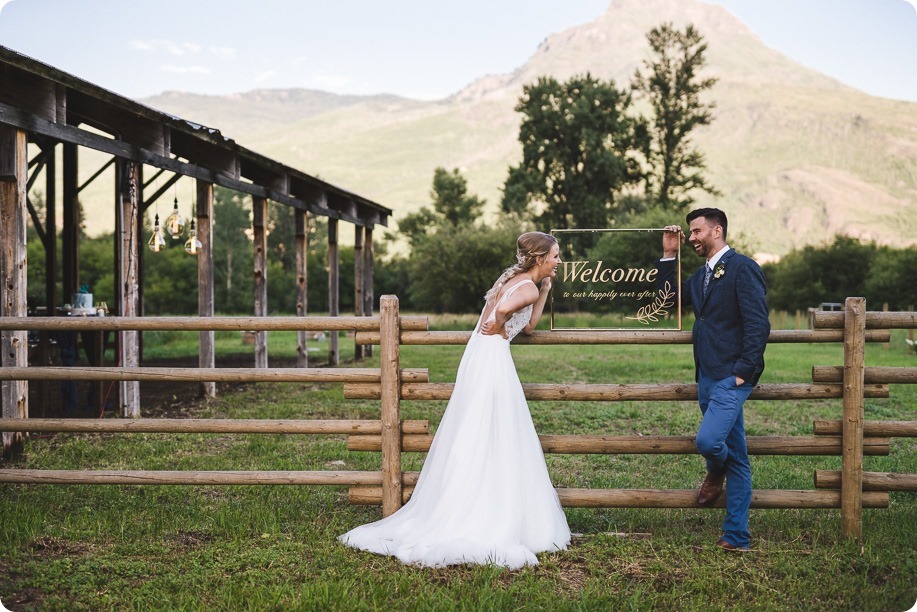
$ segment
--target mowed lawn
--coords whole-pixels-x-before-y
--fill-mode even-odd
[[[863,542],[846,542],[840,535],[840,510],[752,510],[752,552],[731,555],[715,548],[723,510],[566,509],[574,540],[568,551],[540,556],[540,565],[512,572],[492,567],[417,568],[341,546],[334,538],[356,525],[381,518],[380,508],[350,506],[345,487],[271,486],[155,486],[11,485],[0,485],[0,603],[13,610],[185,609],[189,610],[440,609],[619,610],[623,609],[908,610],[917,598],[917,493],[892,492],[890,508],[863,511]],[[344,436],[183,434],[60,434],[31,436],[22,456],[2,464],[3,469],[184,470],[378,470],[380,453],[347,451]],[[514,346],[513,351],[522,382],[650,383],[694,381],[690,346]],[[221,387],[217,401],[177,401],[181,416],[202,418],[379,418],[379,401],[343,400],[341,385],[278,383]],[[695,402],[534,402],[529,405],[540,434],[693,435],[700,414]],[[704,476],[703,462],[696,456],[638,455],[547,455],[549,469],[557,487],[694,488]],[[841,418],[841,400],[748,402],[745,413],[748,435],[812,435],[812,420]],[[752,456],[756,489],[812,489],[814,469],[840,469],[840,457]],[[841,345],[769,345],[764,383],[808,381],[812,365],[843,365]],[[453,381],[463,347],[403,347],[402,367],[429,368],[432,381]],[[917,386],[892,385],[890,399],[866,399],[866,419],[917,420]],[[865,457],[866,471],[917,473],[917,439],[893,439],[889,457]],[[917,366],[917,355],[908,352],[904,331],[892,331],[892,343],[867,346],[867,365]],[[435,430],[446,402],[438,402],[404,402],[403,419],[428,419]],[[147,353],[173,357],[184,349],[180,335],[146,338]],[[271,355],[296,354],[290,335],[270,334]],[[217,338],[223,354],[245,350],[235,335],[225,334]],[[420,470],[423,454],[404,454],[404,470]],[[470,328],[469,318],[438,322],[450,329]],[[353,355],[352,339],[341,338],[343,356]],[[360,365],[379,365],[377,356]]]

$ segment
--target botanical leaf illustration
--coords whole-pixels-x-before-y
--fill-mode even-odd
[[[657,322],[660,316],[664,316],[668,314],[668,308],[675,304],[671,301],[675,294],[671,287],[670,281],[666,281],[662,289],[658,292],[656,297],[652,303],[642,307],[631,317],[624,317],[627,319],[635,320],[648,326],[651,322]]]

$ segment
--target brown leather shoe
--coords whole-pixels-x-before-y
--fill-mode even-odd
[[[740,548],[732,544],[724,539],[721,539],[716,542],[716,546],[717,546],[728,552],[746,552],[749,550],[745,548]]]
[[[699,489],[697,497],[697,501],[699,505],[704,506],[710,505],[716,501],[722,493],[723,489],[723,485],[725,478],[725,473],[717,475],[708,472],[705,478]]]

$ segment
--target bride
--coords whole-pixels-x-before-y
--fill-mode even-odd
[[[546,467],[541,445],[532,422],[508,344],[520,331],[530,335],[538,324],[560,260],[558,244],[553,236],[539,232],[527,232],[517,239],[517,263],[506,270],[485,296],[485,306],[460,362],[454,389],[410,500],[398,511],[382,520],[358,527],[338,538],[348,546],[398,558],[403,563],[435,567],[464,563],[490,564],[512,568],[538,564],[535,553],[567,549],[571,534]]]

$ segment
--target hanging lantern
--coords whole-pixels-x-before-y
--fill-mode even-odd
[[[148,243],[149,248],[152,252],[157,253],[161,251],[166,245],[162,230],[159,223],[159,215],[156,213],[153,231]]]
[[[172,239],[177,240],[183,235],[185,226],[185,220],[179,211],[177,198],[175,198],[173,211],[166,221],[166,228]]]
[[[190,225],[190,236],[184,246],[185,252],[192,255],[197,255],[203,245],[197,237],[194,218],[192,219]]]

